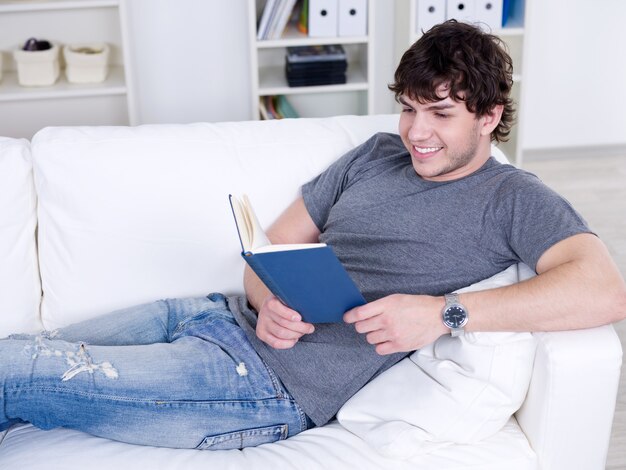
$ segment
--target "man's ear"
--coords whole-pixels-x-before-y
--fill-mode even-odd
[[[504,106],[502,105],[496,105],[487,113],[480,118],[482,122],[481,135],[490,135],[492,133],[499,123],[502,115]]]

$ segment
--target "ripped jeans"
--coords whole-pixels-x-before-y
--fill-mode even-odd
[[[178,448],[227,449],[253,446],[286,438],[311,427],[310,421],[274,374],[258,356],[228,309],[226,299],[220,293],[199,298],[164,300],[124,310],[39,335],[13,335],[0,341],[0,432],[15,423],[28,422],[42,429],[66,427],[107,438],[137,444]]]

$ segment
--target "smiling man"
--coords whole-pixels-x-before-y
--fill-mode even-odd
[[[448,87],[443,85],[437,90],[443,100],[433,103],[421,103],[404,96],[397,98],[403,107],[399,128],[400,135],[411,156],[416,173],[425,179],[433,181],[447,181],[461,178],[475,172],[486,162],[490,155],[490,135],[499,121],[502,111],[502,106],[497,106],[487,114],[478,118],[467,109],[464,101],[455,101],[448,94]]]
[[[358,387],[411,352],[446,334],[460,335],[465,331],[543,331],[587,328],[616,321],[626,317],[626,286],[605,247],[570,204],[532,175],[510,165],[499,164],[491,155],[491,143],[506,140],[513,122],[512,63],[501,41],[473,26],[452,20],[429,29],[403,56],[390,86],[402,108],[398,135],[378,134],[344,156],[302,188],[302,194],[269,229],[270,240],[282,243],[323,241],[332,247],[369,302],[344,314],[345,325],[317,326],[302,322],[299,315],[275,299],[250,270],[246,274],[246,292],[257,313],[244,309],[234,314],[261,355],[277,371],[292,394],[316,423],[325,422]],[[518,285],[454,296],[453,291],[487,278],[521,261],[534,269],[539,275]],[[320,377],[319,369],[334,371]]]

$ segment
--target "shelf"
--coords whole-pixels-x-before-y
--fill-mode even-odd
[[[119,6],[119,0],[49,0],[45,1],[37,0],[23,0],[19,1],[13,0],[0,0],[0,13],[17,12],[26,12],[52,10],[79,9],[109,7],[115,7]]]
[[[280,48],[296,46],[325,45],[336,44],[367,44],[369,40],[368,36],[346,37],[309,37],[301,32],[291,24],[286,30],[281,38],[276,40],[257,40],[256,43],[258,49],[269,48]]]
[[[502,28],[496,29],[493,32],[494,35],[502,37],[513,36],[522,36],[524,33],[524,28],[522,27],[506,27]]]
[[[289,87],[285,76],[284,67],[273,66],[275,67],[263,67],[259,69],[259,80],[260,84],[258,92],[258,96],[278,95],[305,94],[317,93],[338,92],[359,91],[368,90],[369,85],[363,71],[355,67],[353,71],[349,66],[347,73],[347,83],[334,85],[312,86]]]
[[[504,39],[508,38],[523,37],[524,35],[524,27],[506,27],[495,29],[492,31],[489,33]],[[410,42],[413,43],[421,37],[422,33],[413,33],[411,36]]]
[[[257,40],[258,13],[264,0],[248,0],[249,47],[251,68],[251,117],[257,120],[259,116],[259,97],[276,95],[289,95],[301,117],[317,117],[342,114],[365,114],[372,113],[374,109],[373,84],[375,73],[374,66],[374,44],[373,40],[375,9],[375,0],[367,0],[367,33],[356,36],[311,37],[299,31],[295,23],[288,24],[279,39]],[[301,46],[323,46],[337,44],[343,46],[347,57],[346,83],[342,84],[290,87],[285,76],[285,54],[287,48]]]
[[[56,84],[45,87],[23,87],[18,84],[17,73],[5,71],[0,82],[0,102],[35,100],[101,96],[122,95],[127,93],[124,76],[124,68],[120,66],[114,66],[109,68],[109,73],[106,81],[102,83],[92,84],[72,84],[67,82],[64,72],[62,71]]]

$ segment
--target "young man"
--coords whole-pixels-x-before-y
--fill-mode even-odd
[[[280,304],[250,270],[245,273],[246,298],[212,294],[203,298],[160,301],[62,329],[52,335],[16,336],[0,342],[0,431],[14,422],[28,421],[43,428],[66,426],[114,439],[143,444],[214,449],[256,445],[288,436],[330,420],[345,401],[374,377],[410,353],[444,334],[460,334],[462,329],[489,331],[530,331],[584,328],[616,321],[626,316],[626,286],[604,247],[569,204],[529,174],[490,158],[490,142],[505,138],[511,123],[511,61],[496,39],[474,27],[452,21],[431,29],[404,55],[391,88],[403,106],[398,135],[378,134],[340,159],[302,188],[302,194],[277,220],[267,233],[275,243],[325,242],[331,245],[369,302],[344,314],[345,323],[313,325],[303,322],[298,313]],[[460,295],[453,306],[444,296],[521,261],[536,269],[538,276],[516,286]]]

